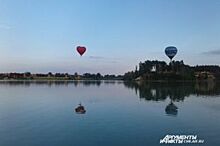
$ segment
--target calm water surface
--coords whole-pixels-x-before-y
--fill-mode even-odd
[[[219,83],[148,83],[128,83],[110,81],[106,82],[100,82],[0,82],[0,146],[152,146],[163,145],[158,142],[168,134],[187,135],[192,134],[205,141],[202,145],[207,146],[220,146],[220,88]],[[87,111],[85,115],[76,114],[74,110],[80,102],[83,104]]]

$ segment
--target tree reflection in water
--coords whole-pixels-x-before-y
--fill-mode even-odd
[[[103,84],[108,85],[122,84],[129,89],[135,90],[136,94],[140,97],[138,98],[144,99],[147,101],[163,101],[169,98],[170,102],[165,108],[165,113],[168,115],[176,116],[178,113],[178,108],[175,104],[175,102],[184,101],[185,98],[191,96],[189,95],[194,95],[198,97],[219,97],[220,93],[220,88],[218,88],[220,84],[219,82],[208,81],[198,82],[125,82],[121,81],[107,80],[103,81],[99,80],[98,81],[94,80],[89,81],[87,80],[84,80],[80,81],[1,81],[0,83],[0,87],[1,85],[16,86],[21,85],[27,87],[31,86],[33,83],[36,87],[38,85],[40,86],[45,85],[50,87],[55,86],[64,86],[73,85],[76,87],[80,85],[87,87],[88,86],[95,86],[99,87]]]
[[[208,81],[205,81],[201,82],[124,82],[125,86],[130,89],[134,89],[137,95],[142,99],[144,99],[148,101],[163,101],[167,99],[168,98],[170,98],[170,102],[165,108],[165,113],[170,116],[177,116],[178,112],[178,107],[173,103],[175,102],[184,101],[185,98],[191,96],[189,95],[194,95],[198,97],[218,97],[215,95],[220,95],[220,93],[219,82]]]
[[[205,82],[124,82],[124,84],[127,88],[136,90],[135,91],[137,95],[138,94],[140,98],[147,100],[159,101],[163,101],[167,99],[168,97],[173,101],[175,102],[184,101],[185,98],[191,96],[189,95],[194,95],[206,97],[216,97],[216,95],[220,95],[220,88],[218,88],[220,84],[219,82],[208,82],[203,81]]]

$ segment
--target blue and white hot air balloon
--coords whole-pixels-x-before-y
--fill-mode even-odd
[[[165,52],[165,53],[170,59],[171,61],[173,58],[177,53],[177,48],[173,46],[168,46],[170,47],[166,47]]]

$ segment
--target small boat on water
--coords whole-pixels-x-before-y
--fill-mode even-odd
[[[84,105],[83,107],[80,103],[79,105],[76,109],[75,107],[75,112],[78,114],[85,114],[86,112],[85,107],[84,109]]]

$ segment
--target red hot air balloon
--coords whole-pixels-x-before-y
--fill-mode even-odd
[[[77,46],[77,48],[76,49],[78,53],[82,56],[86,51],[86,47],[82,46]]]

